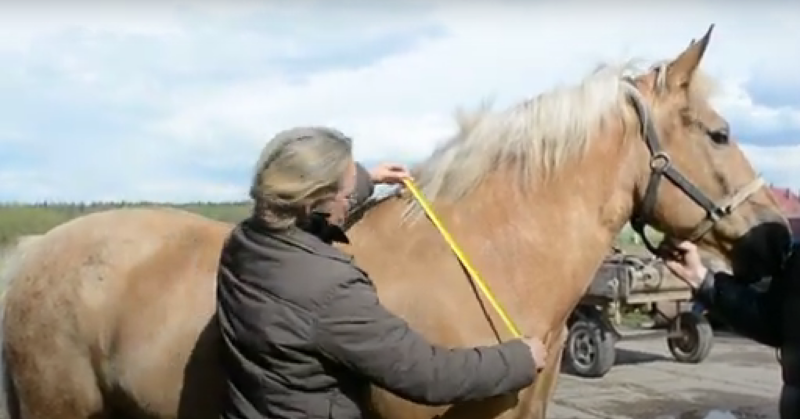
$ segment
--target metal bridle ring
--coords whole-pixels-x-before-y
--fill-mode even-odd
[[[664,173],[671,164],[671,159],[666,153],[662,152],[656,152],[651,158],[650,162],[650,166],[651,170],[658,173]]]

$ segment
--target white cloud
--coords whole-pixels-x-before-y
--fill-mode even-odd
[[[118,3],[113,6],[94,3],[90,6],[87,2],[82,6],[77,2],[70,7],[42,1],[35,4],[19,2],[15,4],[3,4],[0,31],[0,48],[25,51],[35,43],[44,37],[57,35],[65,30],[76,30],[91,33],[112,33],[122,35],[179,35],[177,22],[173,17],[164,13],[164,7],[158,3],[152,3],[148,8],[129,3]]]
[[[290,84],[274,79],[221,87],[205,91],[203,104],[182,103],[168,122],[176,122],[186,133],[204,131],[214,123],[249,133],[257,141],[286,125],[315,122],[333,123],[348,131],[360,134],[362,142],[371,144],[360,151],[365,158],[381,157],[381,148],[374,145],[400,136],[423,156],[429,148],[432,137],[414,138],[413,133],[448,131],[451,113],[458,106],[474,106],[485,96],[497,96],[504,104],[537,93],[558,83],[575,81],[599,61],[630,56],[671,57],[693,37],[702,34],[709,22],[718,22],[706,64],[712,73],[725,80],[745,82],[751,68],[764,60],[775,61],[800,70],[800,54],[788,56],[792,41],[800,32],[794,25],[771,21],[773,14],[763,11],[753,11],[729,4],[718,10],[698,10],[679,20],[653,11],[646,13],[630,8],[605,11],[588,8],[575,10],[571,3],[564,8],[539,12],[530,7],[523,10],[445,8],[436,14],[439,22],[448,29],[448,36],[426,42],[414,50],[387,58],[371,66],[352,71],[337,71],[313,75],[304,84]],[[724,83],[733,94],[721,102],[723,108],[747,117],[754,123],[773,124],[787,120],[800,124],[797,109],[772,110],[753,103],[736,83]]]
[[[756,168],[760,170],[765,178],[775,183],[779,186],[788,187],[796,191],[800,191],[800,149],[800,145],[776,146],[767,147],[750,144],[747,144],[742,146],[745,153]]]
[[[723,82],[719,93],[715,99],[716,104],[728,119],[741,120],[747,121],[749,126],[756,129],[769,130],[791,129],[800,130],[800,97],[796,106],[779,106],[771,107],[755,102],[752,96],[743,86],[743,82],[731,78]]]
[[[422,20],[442,27],[444,35],[425,39],[413,47],[367,65],[347,66],[297,77],[291,72],[265,71],[263,76],[229,80],[224,83],[199,80],[189,83],[153,85],[147,81],[149,66],[128,57],[141,85],[109,85],[104,94],[122,101],[140,100],[163,111],[147,120],[144,129],[158,141],[164,156],[206,156],[220,165],[245,165],[248,170],[263,143],[276,131],[298,124],[331,124],[355,137],[357,157],[368,160],[391,158],[416,159],[424,156],[453,129],[455,108],[477,106],[484,98],[494,97],[498,106],[508,105],[562,83],[574,83],[601,61],[639,57],[647,59],[669,59],[714,22],[717,26],[703,66],[725,87],[718,102],[724,114],[741,125],[767,131],[783,128],[800,130],[800,99],[797,107],[770,108],[755,102],[744,86],[755,78],[766,78],[769,85],[798,84],[794,79],[800,71],[800,49],[795,48],[800,31],[794,19],[800,7],[787,2],[737,3],[726,2],[596,3],[565,1],[531,5],[512,4],[483,6],[441,1],[436,9],[416,15],[370,9],[367,20],[358,5],[337,12],[365,27],[365,34],[387,25],[397,28]],[[137,34],[170,42],[195,37],[210,19],[218,24],[253,13],[261,6],[247,2],[235,9],[210,3],[185,15],[168,8],[136,5],[123,10],[116,7],[87,13],[20,14],[0,17],[0,49],[10,46],[17,35],[24,40],[13,47],[20,51],[69,27],[116,35]],[[131,168],[131,174],[139,175],[129,194],[181,195],[218,196],[222,199],[243,196],[246,185],[204,183],[188,175],[167,182]],[[750,145],[746,150],[759,168],[782,178],[774,180],[800,187],[800,168],[800,159],[785,160],[790,153],[800,154],[800,147],[775,148]],[[86,69],[81,62],[65,63],[64,72],[77,68],[85,83],[108,76],[103,66],[111,64],[98,55]],[[291,42],[283,46],[271,46],[281,58],[320,46]],[[169,58],[172,66],[197,62],[189,53],[183,63],[180,56]],[[231,26],[231,43],[241,35]],[[147,170],[161,177],[159,170]],[[299,10],[313,10],[306,5]]]

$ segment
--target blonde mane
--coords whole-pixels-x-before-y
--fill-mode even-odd
[[[659,72],[655,88],[663,88],[666,63],[662,61],[645,67],[637,60],[630,60],[618,65],[602,64],[575,86],[560,86],[502,111],[492,111],[487,104],[470,113],[459,112],[456,116],[459,131],[436,149],[430,157],[414,168],[415,179],[425,196],[432,201],[440,200],[455,201],[474,190],[487,176],[498,168],[513,169],[515,175],[508,181],[523,189],[533,181],[545,181],[564,167],[566,162],[584,155],[598,129],[610,120],[624,120],[624,112],[628,110],[627,94],[640,95],[631,84],[625,82],[626,78],[636,77],[650,71]],[[710,93],[709,82],[704,75],[693,90],[704,97]],[[406,215],[414,215],[420,208],[412,201]]]

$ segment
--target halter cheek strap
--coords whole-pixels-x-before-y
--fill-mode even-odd
[[[657,247],[651,243],[645,234],[644,229],[653,216],[658,197],[658,191],[661,181],[665,178],[679,189],[707,213],[686,240],[697,241],[709,231],[721,219],[727,216],[764,186],[765,181],[759,176],[733,194],[727,197],[717,204],[705,194],[675,168],[668,153],[662,149],[658,134],[640,95],[631,82],[626,81],[631,89],[628,96],[630,102],[634,108],[641,123],[641,135],[644,140],[650,154],[650,174],[641,204],[631,220],[631,225],[635,232],[641,237],[644,244],[650,252],[657,253]]]

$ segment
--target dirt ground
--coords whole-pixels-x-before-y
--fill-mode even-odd
[[[699,365],[678,364],[667,351],[665,335],[658,333],[625,331],[625,339],[618,344],[617,364],[605,377],[598,379],[583,379],[562,373],[554,402],[548,413],[548,419],[596,419],[600,418],[629,419],[777,419],[777,401],[780,388],[780,372],[774,351],[722,332],[718,333],[710,357]]]

